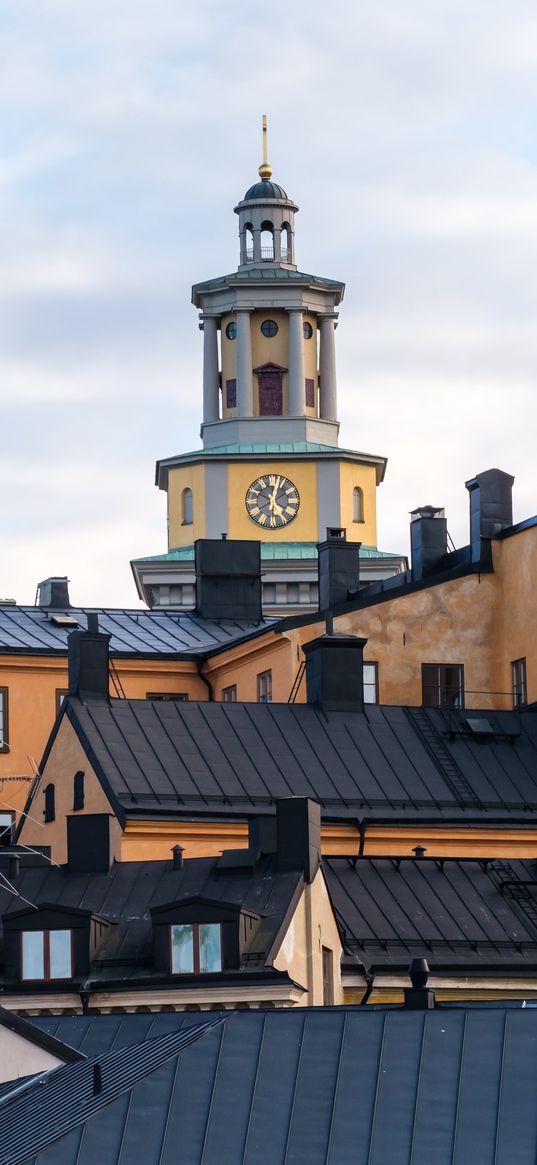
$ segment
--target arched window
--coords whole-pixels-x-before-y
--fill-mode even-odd
[[[84,781],[85,775],[83,771],[77,771],[74,776],[73,787],[73,811],[84,809]]]
[[[261,259],[265,261],[274,261],[274,245],[273,224],[269,221],[264,221],[261,225]]]
[[[282,262],[292,262],[291,231],[288,223],[283,223],[281,227],[280,244],[280,253]]]
[[[245,255],[245,262],[252,262],[254,258],[253,229],[251,223],[246,223],[244,229]]]
[[[353,522],[364,522],[363,492],[362,489],[356,486],[353,490]]]
[[[182,499],[182,525],[192,524],[193,520],[193,498],[192,491],[189,487],[183,490]]]
[[[44,790],[44,819],[46,823],[55,820],[55,787],[53,783],[49,783]]]

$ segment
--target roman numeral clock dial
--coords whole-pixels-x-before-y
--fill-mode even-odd
[[[271,473],[257,478],[250,486],[246,494],[245,504],[249,517],[259,526],[266,529],[276,529],[284,527],[296,517],[300,503],[300,497],[296,486],[287,478],[279,474]]]

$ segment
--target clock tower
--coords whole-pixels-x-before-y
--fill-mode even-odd
[[[192,302],[198,310],[203,338],[203,393],[202,448],[158,461],[156,481],[168,495],[168,549],[165,554],[132,562],[139,594],[152,607],[171,606],[186,610],[194,606],[194,541],[199,538],[252,538],[261,541],[265,613],[313,609],[317,604],[316,544],[325,539],[327,527],[345,528],[347,539],[361,543],[361,580],[366,583],[398,572],[405,564],[403,556],[382,554],[376,547],[376,489],[384,477],[387,459],[339,447],[338,436],[335,332],[345,284],[333,279],[307,274],[297,268],[295,252],[295,218],[299,207],[273,179],[266,151],[266,122],[263,118],[263,159],[258,178],[235,207],[239,225],[239,262],[236,272],[193,285]]]

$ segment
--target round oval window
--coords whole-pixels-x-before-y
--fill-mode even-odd
[[[235,339],[237,334],[237,326],[235,322],[229,322],[226,328],[226,337],[231,340]]]
[[[303,326],[303,330],[304,338],[308,339],[312,337],[313,333],[313,329],[311,324],[309,322],[305,322]]]
[[[273,320],[269,319],[264,321],[261,325],[261,330],[262,334],[266,337],[274,337],[278,332],[278,324]]]

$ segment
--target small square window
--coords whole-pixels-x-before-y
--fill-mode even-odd
[[[379,701],[378,686],[378,663],[374,662],[364,662],[363,669],[363,693],[364,703],[369,704],[377,704]]]
[[[172,974],[200,974],[222,971],[222,952],[221,927],[220,923],[194,923],[192,924],[175,924],[170,927],[171,967]]]
[[[0,687],[0,752],[9,752],[9,747],[8,707],[8,687]]]
[[[526,658],[521,658],[512,662],[511,666],[512,670],[512,680],[513,708],[524,706],[527,702],[527,679]]]
[[[70,979],[72,975],[72,932],[68,930],[38,930],[36,931],[23,931],[21,935],[21,979],[27,981],[45,981],[61,979]]]
[[[237,407],[237,385],[236,378],[226,379],[226,407],[229,409]]]
[[[272,671],[269,670],[257,675],[257,688],[258,702],[263,703],[272,702]]]
[[[422,700],[423,706],[457,709],[464,707],[464,665],[446,664],[422,664]]]
[[[223,702],[236,702],[237,698],[237,685],[230,685],[222,690],[222,698]]]

